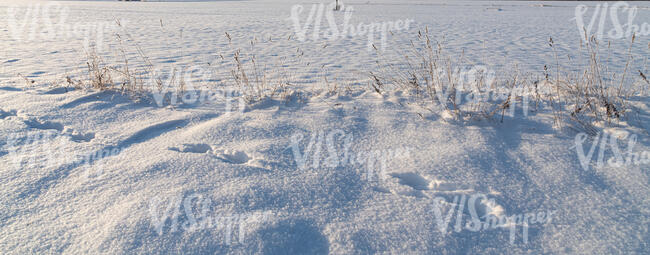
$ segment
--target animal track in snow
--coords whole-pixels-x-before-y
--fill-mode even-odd
[[[473,189],[468,185],[458,184],[454,183],[450,183],[445,181],[434,179],[429,184],[429,189],[435,192],[449,192],[453,193],[456,192],[467,193],[473,191]]]
[[[247,153],[243,151],[233,150],[226,150],[222,149],[218,150],[213,149],[210,145],[206,144],[184,144],[178,147],[170,147],[169,150],[186,153],[210,153],[214,154],[217,158],[225,162],[233,164],[246,164],[257,167],[262,168],[268,168],[271,163],[261,159],[255,159]]]
[[[431,180],[422,176],[419,174],[411,172],[405,173],[390,173],[389,175],[394,178],[398,179],[398,183],[404,185],[408,186],[415,190],[420,191],[445,192],[446,193],[467,193],[472,191],[472,188],[467,185],[457,184],[435,179]]]
[[[232,150],[218,150],[214,152],[214,153],[217,157],[227,162],[235,164],[242,164],[246,163],[251,160],[251,158],[247,153],[243,151]]]
[[[205,153],[212,150],[212,149],[209,145],[205,144],[183,144],[177,148],[175,147],[169,148],[170,150],[187,153]]]
[[[389,175],[394,178],[398,179],[398,183],[402,185],[408,186],[413,189],[397,191],[392,193],[402,195],[411,196],[420,198],[429,196],[424,193],[426,190],[436,197],[443,197],[448,205],[454,205],[450,202],[461,195],[466,196],[478,196],[475,204],[478,215],[484,215],[491,214],[497,216],[502,216],[506,210],[491,197],[477,193],[468,185],[453,183],[435,179],[430,180],[417,173],[411,172],[406,173],[390,173]],[[389,190],[382,188],[375,188],[376,191],[384,193],[389,193]]]
[[[5,111],[1,109],[0,110],[0,119],[3,119],[11,116],[15,116],[17,115],[15,110]]]
[[[77,142],[89,142],[96,137],[94,133],[83,133],[67,127],[60,123],[41,120],[37,118],[27,116],[23,116],[13,111],[7,116],[17,116],[30,128],[44,130],[55,130],[61,132],[61,135],[69,136],[72,141]],[[0,116],[6,117],[4,111],[0,110]]]
[[[28,127],[38,129],[46,130],[51,129],[59,131],[63,131],[64,130],[64,126],[62,124],[54,122],[46,121],[42,121],[36,118],[24,118],[23,121]]]
[[[429,190],[429,181],[420,175],[416,173],[408,172],[410,173],[394,173],[388,174],[391,176],[395,178],[400,179],[398,181],[400,184],[409,186],[414,189],[419,190]]]
[[[86,134],[73,130],[74,129],[65,128],[62,132],[70,136],[72,141],[79,142],[89,142],[96,137],[94,133],[84,133]]]

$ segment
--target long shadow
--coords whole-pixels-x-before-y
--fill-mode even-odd
[[[0,87],[0,90],[11,91],[13,92],[22,91],[22,89],[12,87],[8,87],[6,86],[4,87]]]

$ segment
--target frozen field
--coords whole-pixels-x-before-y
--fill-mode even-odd
[[[469,118],[450,110],[425,108],[408,89],[397,87],[382,88],[380,80],[412,69],[402,60],[412,52],[411,42],[430,36],[452,60],[462,59],[460,66],[486,70],[499,78],[544,85],[559,70],[589,73],[587,49],[576,19],[577,5],[585,5],[584,23],[588,25],[598,2],[460,1],[346,1],[344,7],[354,11],[332,13],[339,30],[348,14],[350,24],[403,24],[384,34],[364,35],[349,35],[330,40],[324,35],[313,38],[313,27],[303,25],[316,1],[235,1],[149,3],[0,1],[0,193],[0,254],[385,254],[650,254],[650,103],[647,60],[650,55],[650,2],[629,2],[638,7],[634,22],[641,30],[634,40],[606,35],[615,25],[606,17],[599,61],[615,73],[628,73],[602,79],[635,92],[625,99],[625,109],[612,123],[554,125],[557,116],[550,108],[526,106],[526,93],[489,118]],[[147,71],[165,72],[184,69],[183,89],[198,94],[198,99],[159,98]],[[284,80],[286,85],[277,95],[255,97],[234,84],[250,79]],[[92,59],[103,69],[113,73],[113,89],[81,88],[85,79],[93,79]],[[116,89],[127,84],[116,75],[131,70],[144,87],[135,92]],[[306,31],[302,41],[291,14],[302,7],[298,26]],[[233,60],[237,55],[248,70],[246,78]],[[605,105],[607,115],[618,115],[622,108]],[[331,29],[325,12],[320,27],[324,30]],[[627,12],[620,12],[620,20],[627,21]],[[169,83],[172,71],[161,80]],[[598,31],[598,19],[590,33]]]

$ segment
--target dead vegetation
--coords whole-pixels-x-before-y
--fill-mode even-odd
[[[631,67],[633,56],[631,50],[635,39],[633,35],[626,56],[626,61],[624,70],[613,70],[609,68],[602,54],[611,51],[610,47],[602,49],[594,36],[586,37],[583,55],[587,63],[575,63],[574,66],[582,67],[579,71],[571,72],[562,69],[554,41],[550,37],[549,45],[555,57],[555,63],[545,66],[541,75],[519,73],[516,67],[497,72],[484,66],[469,65],[462,54],[455,56],[447,54],[443,43],[434,41],[426,30],[418,32],[417,36],[405,52],[400,52],[401,60],[388,59],[378,51],[377,71],[369,72],[370,79],[369,90],[382,94],[393,89],[407,91],[415,103],[437,115],[450,116],[457,120],[497,119],[503,122],[506,112],[514,113],[516,107],[521,107],[524,115],[531,111],[538,112],[543,105],[547,105],[552,113],[555,127],[561,128],[568,123],[574,127],[589,131],[595,130],[594,123],[608,125],[625,119],[630,111],[630,98],[641,93],[648,88],[648,80],[643,71]],[[637,70],[637,76],[630,70]]]
[[[555,43],[552,38],[547,42],[555,57],[555,63],[544,66],[541,74],[521,73],[516,66],[499,73],[489,67],[469,64],[463,53],[457,55],[449,54],[443,42],[433,40],[426,29],[418,34],[398,59],[387,57],[377,50],[379,58],[375,70],[370,72],[367,87],[371,92],[383,95],[394,90],[404,90],[414,103],[434,114],[464,121],[495,119],[503,122],[506,115],[511,116],[517,111],[526,114],[539,111],[542,107],[549,106],[556,127],[561,127],[567,124],[592,132],[596,123],[610,124],[625,119],[630,111],[630,98],[650,89],[645,66],[640,68],[631,66],[633,58],[631,51],[635,38],[631,40],[624,70],[612,70],[608,68],[599,42],[593,37],[586,37],[582,46],[585,63],[576,63],[582,70],[571,72],[562,70]],[[197,85],[188,84],[184,67],[173,68],[166,80],[156,74],[161,71],[152,63],[133,37],[125,29],[116,36],[119,47],[117,54],[118,63],[108,64],[93,50],[86,52],[87,77],[82,79],[66,77],[66,85],[85,89],[114,90],[131,95],[140,95],[152,92],[162,92],[172,89],[178,95]],[[304,53],[299,48],[291,62],[287,57],[262,61],[253,53],[247,53],[241,48],[232,48],[233,36],[226,32],[230,53],[220,53],[221,67],[226,66],[230,69],[220,70],[222,74],[229,74],[230,79],[221,85],[232,87],[247,103],[252,104],[268,98],[288,99],[294,92],[312,88],[296,86],[296,73],[288,67],[292,64],[310,66],[302,60]],[[351,85],[344,86],[323,76],[325,93],[332,94],[353,90]],[[135,51],[138,63],[134,66],[129,59],[129,51]],[[254,52],[258,41],[255,37],[250,43],[250,52]],[[320,72],[327,72],[326,68],[322,67]]]

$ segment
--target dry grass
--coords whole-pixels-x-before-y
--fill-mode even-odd
[[[70,76],[66,77],[65,85],[81,89],[110,90],[117,90],[123,93],[131,95],[137,95],[145,91],[144,86],[144,80],[142,76],[142,70],[139,72],[131,68],[127,55],[127,48],[121,35],[119,33],[115,35],[116,39],[119,43],[118,58],[124,61],[121,63],[108,63],[97,53],[95,48],[84,49],[86,62],[86,78],[76,79]],[[144,55],[139,46],[135,46],[142,57],[149,66],[153,66]],[[121,27],[120,21],[115,22]]]
[[[447,112],[453,115],[457,120],[467,120],[490,117],[499,112],[503,114],[518,97],[514,92],[515,87],[520,85],[520,75],[516,72],[506,80],[497,80],[493,73],[485,67],[468,65],[463,55],[453,56],[446,53],[443,43],[432,41],[427,29],[423,32],[419,30],[416,40],[411,42],[410,48],[405,52],[400,52],[403,62],[396,64],[386,59],[379,51],[378,71],[370,73],[371,82],[370,86],[371,90],[381,94],[385,91],[395,89],[408,91],[420,105],[434,113]],[[472,97],[471,100],[465,100],[470,93]],[[496,98],[496,94],[507,95]]]
[[[643,88],[638,80],[646,80],[639,68],[639,76],[635,76],[630,70],[633,58],[631,50],[635,40],[635,35],[631,39],[629,48],[626,54],[626,62],[623,70],[611,70],[606,63],[606,58],[602,56],[604,51],[595,37],[585,35],[585,52],[587,61],[580,72],[563,72],[557,63],[556,75],[549,74],[547,67],[545,71],[545,80],[552,85],[555,92],[552,97],[547,99],[551,102],[557,126],[567,122],[572,123],[577,123],[580,128],[590,133],[597,132],[593,124],[608,125],[626,119],[631,107],[630,98],[635,95],[639,95]],[[551,38],[548,43],[555,53],[555,44]],[[609,55],[609,46],[606,51]]]
[[[160,93],[165,95],[165,101],[169,103],[176,100],[169,97],[182,95],[187,89],[185,67],[173,67],[169,74],[170,76],[164,81],[160,71],[150,60],[133,36],[116,20],[118,26],[123,29],[114,36],[119,44],[115,59],[122,60],[112,63],[108,63],[92,49],[86,51],[87,76],[79,78],[66,77],[65,85],[83,89],[114,90],[137,97],[147,93]],[[260,65],[255,55],[242,53],[241,49],[231,50],[232,59],[225,58],[221,55],[222,64],[232,67],[230,71],[231,81],[226,84],[219,84],[229,88],[235,88],[237,94],[242,96],[247,103],[251,104],[267,98],[274,97],[286,98],[292,92],[290,88],[294,76],[287,71],[283,61],[279,60],[270,67],[266,65]],[[129,61],[128,55],[134,52],[137,57],[135,65]],[[233,42],[230,34],[225,32],[229,43]],[[256,43],[256,39],[250,42],[252,52]],[[168,90],[174,91],[171,95],[167,94]],[[194,86],[208,85],[200,83]],[[161,28],[165,29],[161,20]]]
[[[112,88],[114,85],[113,81],[112,76],[111,68],[105,65],[101,57],[97,55],[94,50],[85,54],[88,60],[86,63],[88,75],[88,87],[101,90],[106,90]]]
[[[489,118],[499,118],[502,122],[507,111],[514,112],[515,105],[523,106],[525,115],[527,108],[537,112],[542,105],[548,105],[553,115],[555,126],[560,128],[567,123],[577,124],[582,130],[595,131],[594,123],[601,122],[607,125],[625,118],[630,108],[630,98],[646,89],[650,83],[641,69],[632,68],[632,58],[631,49],[634,42],[634,36],[630,44],[630,48],[626,53],[627,58],[624,70],[610,70],[602,56],[602,51],[595,37],[587,37],[584,54],[589,62],[573,66],[584,66],[580,72],[567,72],[562,70],[553,38],[549,39],[549,45],[556,58],[555,64],[545,66],[540,80],[534,74],[521,74],[516,67],[505,72],[489,74],[485,72],[486,68],[478,68],[469,72],[463,54],[456,56],[447,55],[443,43],[432,41],[426,28],[424,32],[418,31],[417,37],[406,52],[400,52],[401,61],[388,60],[378,51],[379,58],[377,71],[370,72],[370,90],[380,94],[396,89],[408,91],[415,101],[426,109],[436,114],[447,112],[459,120],[467,120]],[[462,100],[470,95],[473,100]],[[631,70],[637,70],[637,75],[632,74]]]
[[[251,55],[246,58],[246,63],[244,60],[240,50],[238,49],[234,54],[233,59],[234,63],[234,67],[231,71],[233,81],[248,103],[254,103],[262,100],[266,98],[272,98],[278,96],[285,99],[288,92],[289,92],[288,87],[292,85],[287,77],[281,75],[281,71],[267,71],[267,66],[260,67],[256,59],[255,55]],[[280,63],[275,66],[282,66]]]
[[[603,60],[599,43],[594,37],[586,37],[584,51],[587,62],[577,66],[585,66],[579,73],[562,71],[555,44],[550,38],[549,45],[556,58],[555,64],[545,66],[540,78],[528,73],[520,73],[516,67],[505,72],[497,73],[483,66],[473,66],[465,59],[464,54],[450,55],[443,43],[432,40],[427,29],[420,31],[404,52],[399,52],[401,59],[388,59],[378,50],[377,68],[369,73],[370,79],[367,89],[382,95],[391,90],[405,90],[417,104],[435,114],[450,115],[457,120],[468,121],[479,119],[497,119],[503,122],[506,114],[512,115],[517,107],[523,108],[523,113],[527,115],[529,108],[535,112],[545,105],[550,107],[556,126],[561,127],[567,122],[577,123],[583,130],[594,131],[594,123],[601,122],[610,124],[626,117],[630,109],[629,101],[632,96],[650,88],[650,83],[644,72],[645,68],[633,68],[631,50],[634,39],[630,42],[625,69],[621,71],[610,70]],[[84,80],[65,79],[68,86],[106,90],[117,90],[134,96],[147,92],[161,92],[170,87],[178,93],[186,90],[185,78],[177,76],[177,69],[172,70],[170,83],[166,87],[161,77],[155,75],[157,70],[134,38],[124,29],[116,37],[120,47],[116,57],[122,61],[109,65],[93,50],[86,52],[87,76]],[[286,99],[295,92],[304,89],[314,89],[295,86],[295,73],[290,73],[286,58],[281,58],[270,65],[259,63],[273,61],[270,57],[261,61],[253,54],[247,54],[240,48],[232,49],[232,36],[226,32],[231,54],[220,54],[222,62],[229,66],[230,82],[224,85],[234,87],[247,103],[252,104],[268,98]],[[351,90],[350,83],[346,86],[330,81],[327,75],[323,75],[325,93],[332,94]],[[134,68],[127,57],[129,50],[136,50],[139,62]],[[304,54],[298,48],[294,61],[301,67],[304,63],[302,59]],[[255,52],[256,38],[250,41],[251,52]],[[327,69],[321,66],[321,72],[326,73]],[[638,78],[636,82],[629,81]]]

